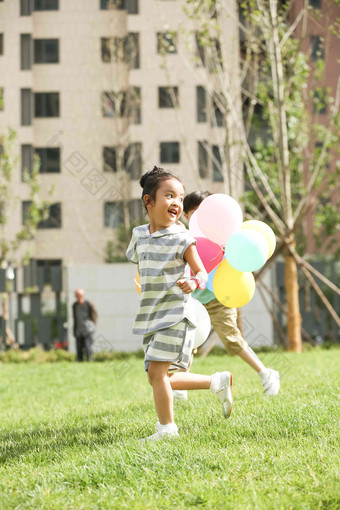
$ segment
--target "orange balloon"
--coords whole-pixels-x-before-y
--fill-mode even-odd
[[[139,295],[141,295],[141,291],[140,276],[138,270],[134,278],[134,281],[135,287]]]

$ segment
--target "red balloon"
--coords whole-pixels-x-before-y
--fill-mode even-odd
[[[196,247],[199,255],[208,274],[222,261],[224,254],[223,249],[217,244],[206,238],[200,237],[196,238]]]

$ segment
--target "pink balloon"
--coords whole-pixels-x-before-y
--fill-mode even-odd
[[[206,237],[215,243],[221,245],[225,245],[226,242],[231,235],[240,229],[243,221],[243,216],[241,208],[237,201],[231,197],[225,194],[214,194],[209,196],[202,202],[197,211],[197,215],[198,225]]]
[[[197,237],[196,240],[197,244],[196,245],[197,250],[205,268],[208,273],[212,271],[222,260],[224,255],[224,251],[222,249],[218,244],[214,243],[205,237]]]
[[[198,212],[196,209],[192,215],[189,222],[189,230],[192,236],[196,238],[196,237],[200,237],[204,238],[206,237],[201,230],[198,224],[197,214]]]

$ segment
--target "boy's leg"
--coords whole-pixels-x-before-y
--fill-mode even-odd
[[[237,325],[237,311],[233,308],[227,308],[216,300],[205,305],[210,316],[212,325],[225,347],[228,354],[237,355],[242,359],[257,372],[261,380],[265,393],[272,396],[279,392],[280,384],[279,372],[266,367],[248,345],[244,339]]]
[[[264,365],[261,361],[249,346],[247,346],[238,353],[237,355],[247,363],[258,373],[267,368]]]

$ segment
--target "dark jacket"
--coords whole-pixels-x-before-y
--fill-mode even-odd
[[[89,319],[90,319],[95,323],[97,323],[98,315],[98,314],[95,307],[94,307],[93,303],[87,300],[85,300],[84,305],[85,303],[88,307],[88,313]],[[72,306],[73,316],[73,333],[75,337],[76,335],[77,320],[76,315],[76,306],[78,305],[78,301],[75,301]]]

